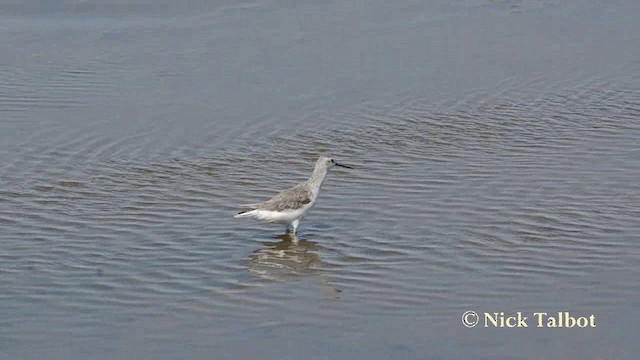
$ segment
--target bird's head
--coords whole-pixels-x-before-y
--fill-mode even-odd
[[[351,169],[353,169],[353,167],[341,164],[337,162],[333,158],[326,156],[322,156],[317,160],[317,165],[323,165],[321,166],[328,168],[326,169],[336,166]]]

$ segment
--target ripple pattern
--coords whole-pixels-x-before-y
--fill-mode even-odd
[[[61,139],[43,129],[1,166],[0,217],[2,248],[0,255],[0,302],[10,310],[4,324],[32,322],[45,314],[32,311],[44,308],[50,321],[67,324],[65,331],[99,337],[104,323],[159,317],[177,311],[211,315],[223,320],[236,313],[247,319],[260,318],[266,313],[301,314],[299,326],[329,319],[341,319],[346,315],[408,316],[438,307],[436,321],[442,321],[475,298],[491,304],[507,294],[534,292],[561,282],[577,292],[597,286],[600,300],[633,297],[640,283],[629,279],[622,285],[601,280],[609,273],[638,273],[640,252],[636,238],[639,228],[640,179],[640,104],[637,91],[613,88],[594,82],[534,98],[514,91],[490,98],[475,95],[455,103],[428,105],[426,99],[410,99],[390,107],[371,107],[342,115],[366,117],[364,124],[308,131],[271,134],[215,152],[184,149],[168,157],[140,156],[127,150],[126,141],[107,138],[80,126]],[[302,241],[297,245],[281,237],[282,228],[232,219],[238,205],[267,197],[284,187],[306,178],[318,153],[329,150],[335,157],[356,167],[354,171],[335,170],[330,174],[318,204],[301,228]],[[31,329],[27,338],[0,329],[3,338],[29,342],[46,337],[42,331]],[[71,312],[88,316],[64,317]]]

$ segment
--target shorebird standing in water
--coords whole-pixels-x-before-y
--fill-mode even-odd
[[[266,201],[261,203],[251,204],[246,205],[250,210],[242,211],[233,217],[238,218],[250,217],[270,223],[282,223],[287,224],[287,229],[291,226],[295,239],[300,221],[315,203],[321,187],[329,169],[336,166],[352,169],[352,167],[340,164],[333,159],[322,155],[317,161],[313,172],[311,176],[308,180],[283,191]]]

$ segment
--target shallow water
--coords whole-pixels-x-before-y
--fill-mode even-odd
[[[0,5],[0,247],[0,356],[4,358],[492,358],[635,358],[640,284],[640,146],[640,53],[636,3],[628,1],[592,3],[543,1],[351,2],[329,3],[266,1],[207,4],[198,1],[143,3],[111,0],[79,2],[26,1],[17,5]],[[357,169],[331,171],[316,207],[301,224],[301,241],[295,244],[283,236],[283,228],[233,218],[240,204],[263,199],[308,176],[319,153],[328,153]],[[596,314],[596,329],[466,329],[460,317],[467,310],[498,312],[568,311],[580,315]]]

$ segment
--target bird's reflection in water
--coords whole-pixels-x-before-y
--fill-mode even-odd
[[[264,279],[275,281],[293,280],[296,278],[314,273],[318,266],[322,265],[322,260],[318,252],[322,247],[312,241],[301,239],[295,242],[288,233],[275,238],[281,240],[278,242],[272,242],[264,241],[259,243],[263,245],[263,247],[254,251],[250,256],[250,271]]]
[[[339,301],[342,290],[335,287],[329,273],[321,270],[328,264],[324,264],[320,254],[329,250],[313,241],[302,239],[295,241],[288,233],[275,237],[276,241],[259,241],[262,247],[254,251],[249,257],[249,271],[262,280],[259,285],[263,286],[275,282],[283,282],[301,280],[305,278],[315,279],[322,290],[322,298]]]

